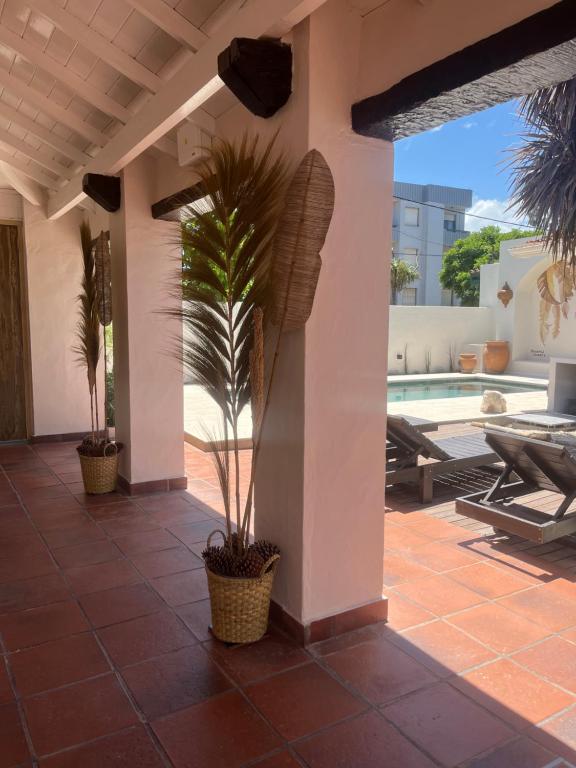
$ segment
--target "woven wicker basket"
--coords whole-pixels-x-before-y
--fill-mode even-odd
[[[82,475],[85,492],[88,494],[103,494],[111,492],[115,490],[117,482],[118,470],[118,454],[116,450],[113,454],[109,455],[96,457],[79,454]]]
[[[263,567],[260,577],[252,578],[226,577],[215,573],[206,567],[211,605],[212,633],[220,640],[227,643],[249,643],[259,641],[267,631],[270,599],[276,563],[280,556],[276,554],[269,559]]]

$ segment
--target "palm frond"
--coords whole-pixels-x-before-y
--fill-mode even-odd
[[[96,281],[95,272],[95,263],[89,224],[83,223],[81,227],[81,237],[83,264],[83,270],[81,284],[81,291],[77,298],[79,305],[79,318],[77,326],[77,343],[74,349],[77,355],[78,362],[86,368],[90,392],[92,395],[96,382],[96,373],[101,351]]]
[[[513,173],[512,200],[521,215],[525,215],[536,228],[541,231],[544,242],[554,258],[576,266],[576,78],[539,91],[525,98],[520,105],[520,113],[529,128],[522,137],[522,144],[515,152],[511,165]]]

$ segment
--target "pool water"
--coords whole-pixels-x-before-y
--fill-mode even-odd
[[[417,400],[458,398],[465,397],[480,396],[487,390],[496,390],[504,394],[511,393],[533,392],[546,389],[544,387],[501,383],[497,379],[492,381],[488,380],[471,379],[464,381],[460,380],[456,381],[447,380],[414,382],[408,383],[392,383],[388,385],[388,402],[403,402]]]

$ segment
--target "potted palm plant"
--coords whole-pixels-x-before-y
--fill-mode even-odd
[[[81,469],[85,492],[92,494],[108,493],[115,490],[118,476],[118,454],[121,446],[110,440],[105,415],[103,419],[104,430],[100,430],[100,417],[98,393],[98,368],[103,348],[105,370],[107,366],[106,332],[101,333],[101,326],[105,330],[112,320],[110,247],[108,235],[104,231],[93,241],[88,223],[83,223],[80,228],[83,263],[81,291],[78,297],[79,309],[79,319],[77,327],[77,344],[74,349],[79,362],[86,370],[90,400],[91,430],[78,447]],[[104,396],[104,414],[108,411],[106,389]]]
[[[238,145],[218,140],[197,169],[204,198],[182,211],[181,228],[183,267],[181,279],[184,332],[183,359],[192,377],[215,401],[221,414],[222,433],[214,436],[214,458],[225,509],[225,530],[211,533],[203,554],[209,584],[213,635],[226,642],[242,643],[258,641],[266,631],[274,572],[280,553],[274,542],[250,540],[250,527],[253,509],[254,479],[262,433],[283,332],[302,327],[310,314],[321,264],[319,253],[327,234],[334,203],[333,179],[324,158],[317,151],[308,152],[288,185],[286,163],[273,153],[273,142],[260,149],[258,138],[244,138]],[[251,401],[253,420],[253,452],[246,500],[241,498],[238,422],[241,412]],[[265,347],[273,351],[265,367]]]

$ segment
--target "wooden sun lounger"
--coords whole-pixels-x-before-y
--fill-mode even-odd
[[[420,503],[429,503],[433,497],[433,483],[435,477],[457,471],[485,466],[499,461],[498,457],[486,444],[483,433],[440,439],[431,439],[417,430],[403,417],[388,415],[387,436],[388,443],[387,452],[386,485],[402,483],[413,483],[418,484]],[[428,464],[418,464],[419,458],[435,459]]]
[[[501,474],[490,490],[456,499],[456,513],[489,524],[496,528],[539,543],[544,543],[576,532],[576,509],[569,512],[570,507],[576,499],[576,457],[563,445],[533,439],[487,428],[486,441],[502,459],[505,465]],[[542,504],[539,510],[537,500],[529,506],[521,501],[523,497],[538,491],[547,491],[560,496],[550,512],[550,503]]]

